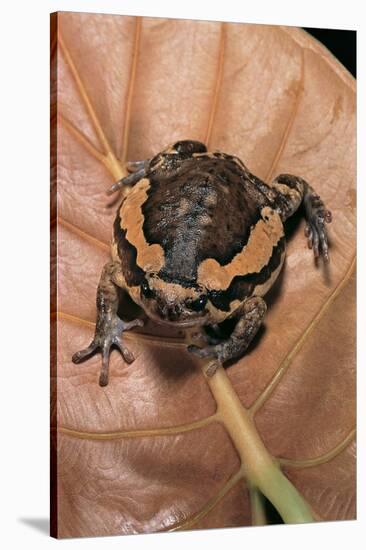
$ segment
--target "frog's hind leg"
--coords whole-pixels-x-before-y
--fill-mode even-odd
[[[274,203],[281,215],[283,222],[294,213],[303,202],[304,206],[307,223],[305,230],[305,234],[308,239],[308,246],[313,249],[315,258],[322,254],[325,261],[329,261],[327,232],[325,224],[330,223],[332,219],[332,215],[330,211],[326,209],[324,203],[312,187],[306,181],[299,177],[288,174],[281,174],[272,182],[271,189],[276,191]]]
[[[188,346],[188,351],[202,358],[211,357],[217,359],[220,363],[241,357],[244,353],[260,327],[267,309],[264,301],[261,297],[253,296],[245,301],[236,314],[237,322],[231,335],[225,340],[219,343],[207,346],[203,348],[193,345]],[[209,375],[214,374],[215,370],[210,365]]]

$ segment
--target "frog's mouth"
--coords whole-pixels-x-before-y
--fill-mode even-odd
[[[145,310],[146,314],[155,322],[161,325],[180,328],[189,328],[195,326],[200,326],[206,324],[207,320],[207,316],[206,314],[199,317],[197,315],[190,318],[184,319],[178,319],[174,320],[167,318],[161,316],[154,312]]]
[[[145,300],[141,303],[140,303],[148,317],[160,324],[184,328],[205,324],[207,321],[208,311],[204,310],[200,312],[195,312],[188,309],[182,304],[178,303],[168,303],[156,300]]]

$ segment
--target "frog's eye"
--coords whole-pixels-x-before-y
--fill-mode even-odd
[[[142,295],[146,298],[151,298],[153,297],[153,293],[148,284],[146,280],[142,282],[140,286],[141,292]]]
[[[176,142],[173,146],[174,149],[180,154],[186,154],[190,155],[194,153],[203,153],[207,152],[207,148],[206,148],[205,144],[202,143],[198,141],[190,140],[181,140],[183,141]]]
[[[207,296],[203,295],[201,295],[198,299],[191,301],[187,302],[187,307],[192,310],[195,311],[202,311],[204,308],[207,302]]]

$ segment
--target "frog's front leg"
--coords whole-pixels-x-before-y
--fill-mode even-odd
[[[215,368],[210,367],[208,374],[213,375],[219,364],[229,360],[235,359],[243,355],[255,335],[260,327],[267,309],[264,300],[260,297],[255,296],[247,299],[237,311],[235,316],[238,320],[230,337],[219,343],[201,348],[194,345],[189,345],[187,350],[202,358],[211,357],[217,359],[218,363],[215,364]]]
[[[100,373],[99,384],[105,387],[108,383],[109,359],[112,344],[118,348],[126,362],[130,363],[134,361],[134,355],[124,346],[121,336],[123,332],[137,326],[143,326],[143,322],[138,318],[130,322],[124,322],[117,314],[119,302],[118,289],[118,285],[114,282],[120,270],[120,265],[115,262],[109,262],[104,266],[98,286],[96,302],[97,308],[97,320],[94,338],[88,347],[75,353],[72,358],[72,361],[77,364],[89,358],[99,349],[102,354],[102,368]]]
[[[272,183],[271,188],[276,190],[274,202],[284,221],[296,211],[303,201],[307,223],[305,230],[305,234],[308,239],[308,246],[313,249],[315,257],[322,255],[325,261],[329,261],[328,248],[328,238],[325,223],[330,223],[332,219],[331,212],[326,209],[323,202],[315,191],[306,181],[299,177],[288,174],[280,174]]]

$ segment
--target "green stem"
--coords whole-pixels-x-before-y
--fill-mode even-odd
[[[251,507],[252,522],[252,526],[267,525],[267,520],[265,508],[265,500],[262,493],[258,489],[257,487],[253,486],[249,486],[249,491]]]
[[[240,456],[242,464],[249,486],[255,486],[275,507],[285,523],[300,523],[313,522],[314,519],[309,506],[297,490],[281,471],[278,465],[264,446],[249,412],[243,407],[224,369],[220,366],[214,375],[207,378],[207,382],[217,403],[218,409],[217,414],[219,419],[225,426]],[[210,361],[205,360],[201,363],[204,374]]]

